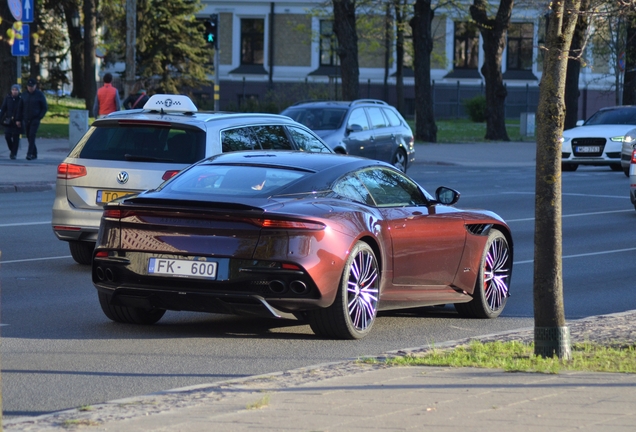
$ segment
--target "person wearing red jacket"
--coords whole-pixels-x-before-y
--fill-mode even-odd
[[[112,84],[112,74],[106,73],[103,78],[103,85],[97,92],[93,109],[93,113],[95,118],[101,117],[116,111],[120,111],[121,105],[118,91]]]

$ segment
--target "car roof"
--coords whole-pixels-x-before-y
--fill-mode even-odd
[[[332,153],[312,153],[296,151],[268,151],[259,150],[255,151],[242,151],[219,154],[211,157],[200,162],[200,164],[206,163],[236,165],[262,165],[286,167],[311,171],[318,172],[333,168],[344,171],[348,171],[366,167],[377,166],[392,167],[391,165],[380,161],[354,156],[344,155]]]
[[[379,105],[389,107],[390,105],[382,100],[372,99],[358,99],[353,101],[318,100],[300,101],[289,107],[286,109],[291,109],[301,107],[305,107],[309,106],[314,107],[338,107],[347,108],[353,106],[363,105],[364,106],[375,105]]]
[[[251,124],[257,123],[270,124],[285,124],[298,125],[298,123],[286,116],[278,114],[258,113],[244,113],[205,111],[199,111],[188,96],[180,95],[158,94],[152,96],[142,109],[117,111],[94,121],[93,126],[105,126],[110,122],[114,121],[138,122],[142,123],[149,122],[159,122],[187,124],[203,128],[205,124],[216,122],[222,122],[224,126],[229,126],[245,124],[247,120]]]

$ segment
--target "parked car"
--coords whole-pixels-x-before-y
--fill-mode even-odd
[[[562,171],[575,171],[579,165],[609,166],[614,171],[623,171],[627,174],[629,158],[631,158],[631,151],[629,156],[621,155],[624,150],[624,144],[633,143],[636,137],[636,106],[619,106],[600,109],[581,125],[563,132],[562,155]]]
[[[411,128],[397,110],[383,101],[371,99],[361,99],[352,102],[324,101],[302,102],[287,108],[281,113],[305,125],[314,131],[337,153],[361,156],[387,162],[404,172],[415,159],[414,138]]]
[[[386,163],[358,157],[294,152],[235,152],[212,157],[191,166],[157,188],[106,204],[92,264],[92,277],[104,314],[115,322],[142,324],[156,323],[167,310],[238,314],[306,319],[316,335],[355,340],[369,333],[378,311],[441,304],[453,304],[462,317],[494,318],[501,314],[508,298],[513,259],[513,244],[510,229],[502,218],[489,211],[456,209],[459,192],[445,187],[438,188],[434,197],[399,170]]]
[[[315,133],[285,116],[266,114],[200,113],[190,98],[180,95],[153,95],[142,109],[116,112],[95,121],[87,132],[58,167],[57,174],[56,196],[52,210],[52,229],[60,240],[67,241],[73,258],[80,264],[90,264],[103,207],[109,201],[155,187],[187,166],[207,157],[224,152],[252,149],[277,150],[298,150],[308,152],[333,152]]]
[[[629,175],[630,189],[630,199],[636,210],[636,149],[632,150],[632,155],[630,159]]]

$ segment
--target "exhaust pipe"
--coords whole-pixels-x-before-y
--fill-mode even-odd
[[[105,273],[105,278],[110,282],[114,282],[114,274],[111,268],[106,268]]]
[[[96,273],[96,277],[101,281],[103,281],[105,276],[104,271],[102,267],[97,267],[95,273]]]
[[[285,292],[287,288],[284,282],[279,280],[276,280],[269,282],[269,290],[273,293],[277,294],[281,294]]]
[[[309,290],[307,286],[304,282],[299,280],[295,280],[290,283],[290,288],[292,292],[298,295],[302,295],[308,293]]]

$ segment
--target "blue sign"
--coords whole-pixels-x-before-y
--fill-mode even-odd
[[[16,31],[14,42],[12,46],[12,56],[28,56],[30,52],[30,32],[29,25],[23,24],[20,32]]]
[[[20,20],[24,23],[32,23],[33,21],[33,8],[34,0],[22,0],[22,20]]]

